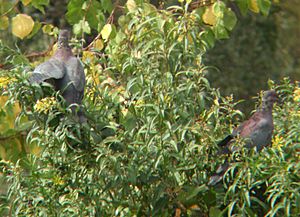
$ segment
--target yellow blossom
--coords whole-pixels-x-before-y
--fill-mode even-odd
[[[140,99],[135,102],[135,106],[141,106],[145,105],[145,104],[144,100]]]
[[[82,59],[84,63],[85,62],[88,63],[93,62],[95,61],[97,57],[96,57],[94,52],[89,51],[85,51],[84,50],[83,55]]]
[[[100,94],[96,93],[98,92],[98,87],[96,86],[92,86],[88,88],[87,89],[85,94],[90,100],[94,100],[92,99],[97,98],[95,97]]]
[[[298,86],[294,91],[294,101],[296,102],[300,102],[300,89]]]
[[[5,77],[0,77],[0,88],[6,88],[8,84],[12,83],[13,82],[17,80],[15,78]]]
[[[282,137],[278,135],[276,135],[273,139],[272,143],[272,147],[276,149],[280,149],[282,148],[284,144],[284,140],[283,137]]]
[[[53,183],[56,185],[63,185],[65,183],[63,179],[61,177],[55,176],[53,179]]]
[[[55,98],[53,97],[48,97],[44,98],[40,100],[38,100],[34,107],[35,111],[37,111],[37,112],[46,114],[53,108],[57,107],[57,102]]]

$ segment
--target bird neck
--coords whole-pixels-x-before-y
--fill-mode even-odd
[[[62,41],[58,41],[58,49],[70,49],[70,47],[68,43],[69,42]]]
[[[262,102],[261,111],[267,112],[272,111],[273,107],[273,103],[271,102],[264,101]]]
[[[58,48],[55,54],[55,57],[64,61],[65,60],[69,58],[71,56],[73,56],[73,53],[70,47],[58,47]]]

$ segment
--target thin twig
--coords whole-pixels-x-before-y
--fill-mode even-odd
[[[116,9],[118,9],[122,8],[122,9],[124,8],[120,7],[119,2],[119,0],[117,0],[115,3],[114,9],[112,11],[110,15],[107,20],[106,24],[110,24],[113,23],[114,17],[114,16]],[[89,50],[93,45],[95,41],[99,39],[101,36],[101,31],[92,41],[89,45],[84,48],[83,47],[83,51]]]
[[[12,7],[2,14],[1,13],[0,17],[3,17],[10,13],[18,4],[20,0],[17,0]]]
[[[47,50],[39,52],[33,52],[25,55],[25,57],[29,59],[33,59],[39,57],[44,57],[48,55],[48,54],[51,50],[55,43],[55,41],[51,43],[51,44],[47,49]]]

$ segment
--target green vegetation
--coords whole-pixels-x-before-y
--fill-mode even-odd
[[[268,15],[273,2],[269,0],[224,1],[168,1],[170,8],[153,1],[133,0],[124,1],[94,0],[81,0],[61,1],[66,19],[59,25],[43,21],[52,7],[47,0],[26,0],[11,2],[1,0],[0,17],[2,21],[10,17],[16,17],[15,22],[2,22],[0,29],[5,29],[0,34],[8,34],[9,29],[21,39],[19,47],[14,46],[10,40],[4,39],[0,41],[1,74],[0,87],[2,91],[0,117],[1,182],[6,184],[8,188],[0,191],[0,214],[11,216],[229,216],[297,216],[300,211],[299,153],[300,137],[300,84],[287,78],[278,82],[264,80],[263,84],[277,91],[282,101],[274,109],[275,131],[273,137],[273,144],[258,153],[253,150],[242,149],[232,154],[231,159],[236,161],[224,177],[224,182],[215,187],[207,187],[208,178],[226,158],[217,155],[217,142],[232,130],[245,116],[237,107],[241,103],[225,95],[211,85],[217,86],[210,74],[214,69],[212,60],[208,67],[202,60],[212,58],[213,49],[218,49],[220,40],[230,38],[239,19],[236,13],[258,13],[254,16]],[[55,46],[50,46],[47,52],[29,54],[25,52],[43,43],[46,39],[57,35],[59,27],[65,26],[66,21],[72,27],[74,35],[72,42],[75,51],[82,59],[87,74],[87,84],[83,106],[88,119],[87,123],[80,124],[73,118],[71,110],[64,105],[58,92],[54,92],[50,85],[30,85],[27,80],[36,65],[52,54]],[[20,11],[28,15],[17,17]],[[230,79],[223,75],[224,82]],[[237,28],[248,28],[242,25]]]

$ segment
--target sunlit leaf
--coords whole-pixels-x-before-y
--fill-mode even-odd
[[[103,40],[99,39],[97,39],[94,43],[93,47],[99,50],[101,50],[105,47],[104,46]]]
[[[260,9],[259,11],[258,2],[258,0],[250,0],[250,2],[249,9],[255,13],[259,13]]]
[[[106,24],[101,31],[101,33],[100,33],[102,37],[104,40],[108,40],[109,37],[112,31],[112,27],[111,24]]]
[[[31,3],[32,0],[22,0],[23,5],[26,6]]]
[[[224,12],[227,9],[225,3],[221,1],[218,1],[214,3],[213,6],[213,13],[214,13],[216,17],[221,18],[223,18]]]
[[[203,22],[209,25],[215,26],[213,25],[215,25],[217,20],[216,16],[213,12],[213,8],[214,7],[210,6],[206,8],[205,12],[202,16]]]
[[[54,26],[51,24],[46,24],[48,25],[44,25],[42,28],[43,32],[48,34],[52,33]]]
[[[135,11],[135,10],[137,6],[135,2],[135,0],[128,0],[126,4],[128,11],[131,12]]]
[[[85,33],[90,34],[91,30],[89,25],[87,21],[81,20],[80,19],[79,23],[78,23],[73,26],[73,30],[76,35],[81,35],[79,34]]]
[[[25,14],[19,14],[12,18],[12,33],[16,36],[22,39],[28,35],[30,34],[33,29],[34,25],[34,23],[33,19],[29,16]]]

